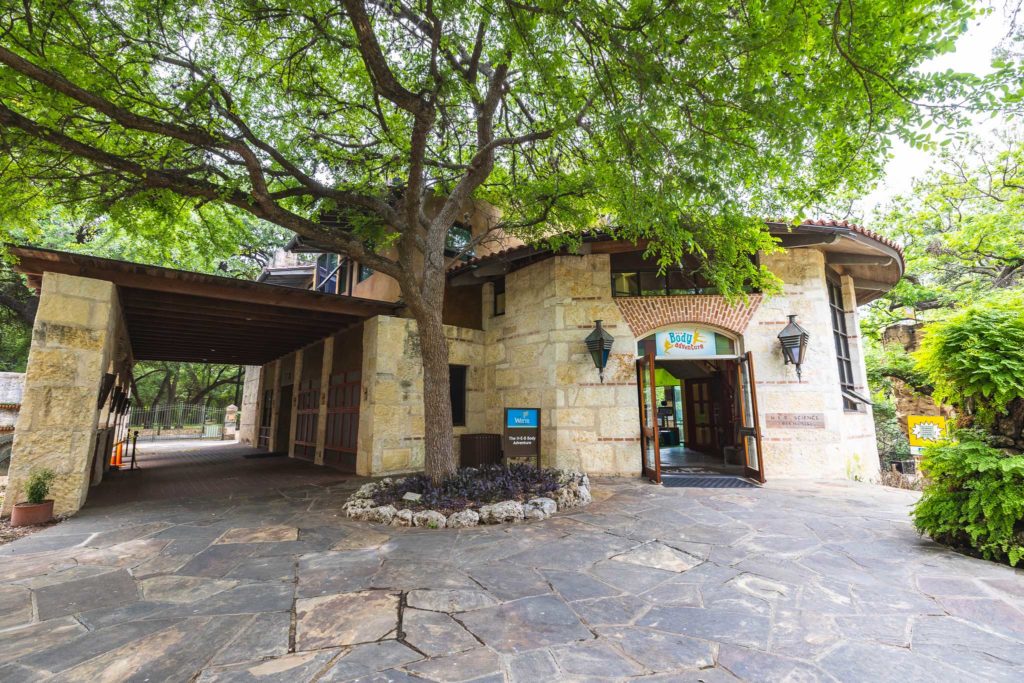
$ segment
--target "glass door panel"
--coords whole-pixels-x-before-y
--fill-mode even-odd
[[[637,360],[637,382],[639,394],[642,458],[643,475],[653,482],[660,483],[660,462],[659,433],[655,376],[655,355],[651,353]]]
[[[741,423],[738,431],[743,447],[745,458],[745,475],[763,483],[765,479],[761,453],[761,432],[759,424],[754,366],[751,352],[747,352],[738,365],[739,382],[742,388],[741,395]]]

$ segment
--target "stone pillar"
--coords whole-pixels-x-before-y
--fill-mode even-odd
[[[274,375],[272,405],[270,431],[268,443],[268,450],[271,452],[277,452],[283,445],[277,443],[277,437],[280,413],[282,363],[280,358],[272,362],[274,369]]]
[[[855,285],[853,278],[844,274],[841,278],[841,289],[843,297],[843,305],[846,315],[847,329],[849,340],[856,390],[867,397],[870,393],[867,381],[865,356],[860,327]],[[865,406],[866,410],[870,413],[870,406]]]
[[[297,410],[299,395],[301,388],[302,368],[304,352],[300,349],[295,353],[293,381],[291,401],[291,406],[289,436],[287,447],[288,456],[293,458],[295,451],[295,445],[297,425]]]
[[[263,374],[261,366],[245,366],[241,408],[241,416],[237,432],[237,440],[245,445],[255,446],[257,441],[263,382],[262,378]]]
[[[315,464],[323,466],[326,433],[327,411],[327,400],[330,387],[330,380],[333,369],[334,348],[335,338],[332,336],[325,339],[323,345],[323,355],[320,385],[319,410],[318,415],[316,439]]]
[[[2,514],[7,515],[15,503],[24,500],[24,487],[30,473],[37,468],[49,468],[57,474],[48,496],[55,500],[54,511],[58,514],[74,513],[84,502],[88,491],[99,412],[97,401],[103,377],[120,358],[117,352],[120,316],[116,287],[111,282],[47,272],[43,278],[39,307],[34,325],[26,376],[26,384],[16,428],[7,494],[3,503]]]

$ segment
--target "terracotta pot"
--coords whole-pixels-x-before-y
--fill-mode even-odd
[[[35,525],[43,524],[51,520],[53,516],[53,510],[54,502],[52,499],[37,503],[18,503],[13,507],[11,517],[11,527]]]

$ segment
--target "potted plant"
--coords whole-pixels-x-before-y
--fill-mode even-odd
[[[27,501],[15,504],[12,511],[11,520],[12,527],[42,524],[52,519],[54,500],[45,498],[50,491],[50,486],[56,475],[52,470],[46,468],[31,471],[25,486]]]

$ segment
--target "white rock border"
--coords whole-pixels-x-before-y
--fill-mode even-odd
[[[373,497],[381,488],[402,481],[388,478],[362,485],[342,506],[343,513],[349,518],[397,527],[450,528],[468,528],[483,524],[501,524],[546,519],[557,511],[585,506],[591,502],[590,481],[586,473],[574,471],[562,471],[559,476],[559,487],[548,497],[536,497],[524,502],[509,500],[467,509],[446,516],[439,511],[396,508],[394,504],[377,505]]]

